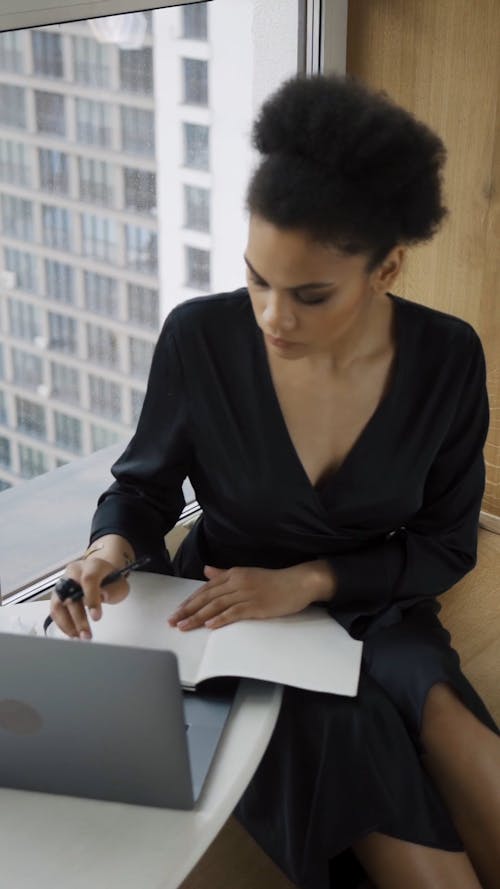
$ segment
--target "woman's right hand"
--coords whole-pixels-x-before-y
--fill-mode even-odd
[[[107,575],[116,570],[117,566],[103,558],[94,555],[68,563],[63,576],[75,580],[81,585],[83,592],[83,598],[76,601],[69,599],[61,601],[55,591],[51,594],[50,605],[50,617],[65,634],[74,638],[89,639],[93,637],[88,617],[88,612],[93,621],[99,620],[102,615],[102,603],[117,604],[128,596],[129,587],[126,578],[121,578],[105,587],[101,587],[101,582]]]

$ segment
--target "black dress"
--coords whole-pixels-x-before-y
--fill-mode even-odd
[[[312,486],[293,446],[274,389],[262,335],[256,323],[246,288],[234,292],[190,300],[174,309],[168,317],[156,346],[147,392],[136,434],[112,470],[117,481],[101,496],[93,522],[91,540],[108,533],[119,533],[131,541],[137,555],[152,554],[151,570],[204,580],[203,566],[258,566],[277,569],[317,558],[330,558],[338,579],[338,591],[327,609],[353,636],[365,640],[358,697],[348,698],[286,688],[277,725],[259,768],[237,808],[237,816],[262,847],[298,886],[308,889],[349,889],[363,873],[349,847],[357,839],[375,829],[412,842],[450,850],[464,849],[449,814],[421,763],[420,728],[423,703],[434,682],[448,681],[471,711],[497,734],[499,729],[460,669],[459,659],[437,615],[441,607],[436,598],[475,566],[478,519],[485,481],[483,451],[489,420],[483,348],[477,334],[467,322],[389,293],[395,312],[396,352],[389,389],[339,469],[319,487]],[[172,565],[163,545],[164,534],[175,524],[184,504],[181,484],[188,475],[204,513],[182,545]]]

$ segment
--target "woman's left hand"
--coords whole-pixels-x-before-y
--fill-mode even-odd
[[[213,629],[241,620],[271,618],[300,612],[313,602],[331,599],[334,589],[334,573],[326,560],[318,560],[281,569],[268,569],[253,567],[235,567],[228,569],[221,569],[211,566],[205,566],[205,575],[210,579],[184,601],[168,620],[170,624],[182,630],[188,630],[203,626]]]

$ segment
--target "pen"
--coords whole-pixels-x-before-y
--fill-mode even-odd
[[[60,578],[57,582],[54,588],[57,595],[62,602],[70,598],[73,601],[77,601],[83,598],[83,590],[79,582],[71,578]],[[109,585],[123,577],[127,577],[130,572],[138,569],[146,565],[151,561],[151,557],[147,556],[143,556],[129,564],[106,575],[101,582],[100,586],[104,587]],[[45,634],[53,619],[49,615],[44,622],[43,627]]]

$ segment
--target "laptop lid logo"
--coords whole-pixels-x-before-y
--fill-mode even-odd
[[[0,728],[18,735],[25,735],[34,734],[42,729],[43,720],[37,711],[31,706],[21,701],[13,699],[4,699],[0,701]]]

